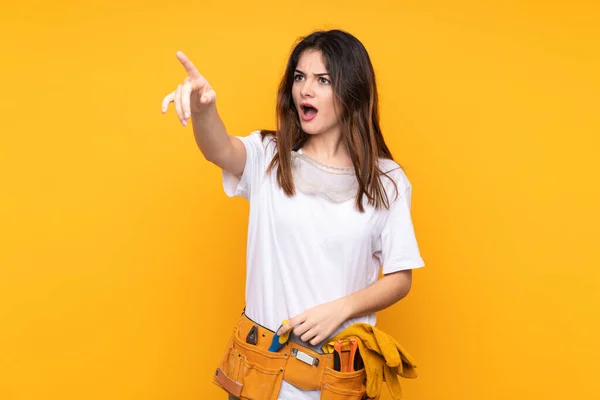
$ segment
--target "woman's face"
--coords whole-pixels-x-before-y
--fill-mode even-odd
[[[304,132],[310,135],[323,134],[331,134],[338,135],[340,131],[340,124],[334,108],[335,98],[331,84],[331,77],[326,69],[322,59],[321,52],[317,50],[305,50],[300,57],[294,75],[294,82],[292,88],[292,96],[300,118],[301,127]]]

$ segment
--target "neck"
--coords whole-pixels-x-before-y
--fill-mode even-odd
[[[334,167],[351,167],[352,163],[346,146],[342,143],[340,134],[337,132],[332,134],[324,133],[316,135],[310,135],[302,149],[304,153],[322,163]]]

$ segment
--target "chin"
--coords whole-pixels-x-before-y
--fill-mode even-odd
[[[305,134],[314,135],[318,134],[322,132],[322,129],[317,128],[319,127],[312,126],[302,123],[301,122],[301,127]]]
[[[318,131],[310,130],[304,130],[304,134],[305,133],[309,135],[317,135],[321,132]]]

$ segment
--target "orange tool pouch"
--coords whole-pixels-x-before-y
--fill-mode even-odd
[[[290,340],[277,353],[268,351],[275,333],[255,323],[243,314],[236,326],[227,346],[226,350],[213,378],[214,383],[232,395],[243,400],[277,400],[283,380],[303,390],[321,390],[321,399],[330,400],[360,400],[365,398],[366,389],[365,385],[366,373],[364,368],[358,371],[342,372],[333,370],[334,360],[333,354],[320,354],[304,346]],[[349,359],[350,339],[343,341],[341,364],[347,363]],[[251,340],[247,341],[249,333]]]

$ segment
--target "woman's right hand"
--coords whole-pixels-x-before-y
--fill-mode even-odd
[[[187,127],[187,119],[194,113],[199,113],[205,110],[216,101],[216,94],[208,82],[198,71],[192,62],[180,50],[175,54],[186,70],[188,77],[186,77],[182,84],[179,84],[175,90],[164,98],[162,104],[162,114],[166,113],[168,108],[169,103],[174,102],[176,112],[178,117],[183,125]]]

